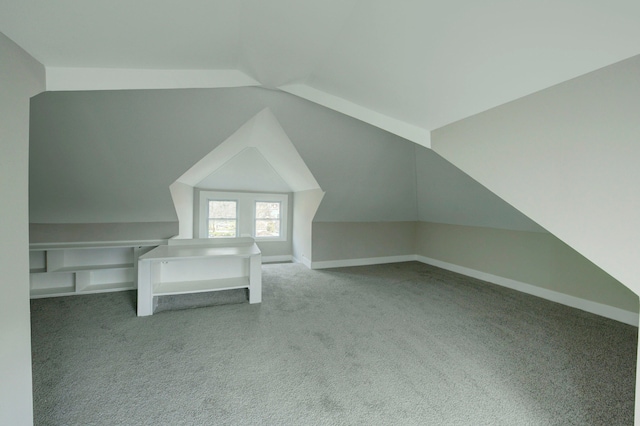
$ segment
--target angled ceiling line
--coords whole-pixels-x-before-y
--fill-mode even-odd
[[[140,69],[106,68],[46,67],[46,91],[77,91],[110,90],[165,89],[212,88],[222,88],[256,86],[261,84],[242,71],[235,69],[212,69],[208,70],[188,69]]]
[[[293,84],[279,87],[279,89],[291,94],[315,103],[364,122],[423,146],[427,148],[431,148],[430,135],[430,131],[428,130],[378,112],[354,103],[345,99],[314,88],[305,84]]]

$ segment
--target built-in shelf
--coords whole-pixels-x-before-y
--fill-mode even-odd
[[[118,269],[124,269],[128,268],[133,269],[135,264],[131,263],[128,263],[126,264],[115,264],[93,265],[80,265],[63,267],[59,268],[49,271],[50,272],[69,272],[90,271],[95,270]]]
[[[74,242],[58,243],[39,243],[30,245],[30,293],[32,298],[75,295],[80,294],[132,290],[137,288],[137,260],[139,256],[146,253],[166,240],[152,241],[93,242],[89,243]]]
[[[136,288],[134,282],[130,282],[126,283],[118,283],[96,284],[88,285],[82,289],[82,293],[95,293],[108,292],[129,290],[133,290]]]
[[[45,288],[31,289],[30,296],[31,294],[31,298],[42,298],[49,297],[64,296],[75,295],[75,287],[52,287],[50,288]]]
[[[154,288],[153,292],[155,296],[161,296],[177,294],[182,294],[203,292],[227,290],[234,289],[249,288],[249,277],[239,277],[237,278],[215,279],[193,281],[167,282],[157,284]]]
[[[238,238],[234,239],[217,239],[169,240],[167,245],[161,245],[138,258],[138,316],[152,315],[159,296],[216,291],[246,288],[249,294],[249,303],[260,303],[262,291],[261,284],[261,253],[253,238]]]

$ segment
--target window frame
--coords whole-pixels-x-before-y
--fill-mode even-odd
[[[208,190],[196,188],[198,193],[194,199],[195,204],[194,209],[195,214],[194,221],[194,235],[198,238],[208,238],[208,201],[236,201],[236,224],[236,237],[241,237],[252,236],[257,242],[288,241],[289,236],[288,219],[289,212],[288,208],[289,194],[285,193],[269,193],[235,192]],[[256,202],[280,202],[280,237],[256,237]],[[230,237],[211,237],[221,239]]]
[[[223,199],[217,198],[213,199],[209,198],[206,203],[206,209],[205,228],[206,238],[218,238],[222,239],[229,238],[237,238],[239,231],[239,205],[238,200],[234,199]],[[209,224],[211,220],[235,220],[236,226],[235,231],[235,235],[233,236],[209,237]],[[209,203],[213,201],[214,202],[235,202],[235,218],[211,218],[209,215]]]
[[[282,224],[283,212],[283,203],[279,200],[254,200],[253,207],[253,232],[254,238],[261,240],[278,239],[282,236],[283,230]],[[279,223],[279,236],[265,236],[259,237],[257,234],[257,223],[260,219],[261,221],[270,220],[277,220]],[[277,203],[279,206],[279,216],[277,219],[269,218],[257,218],[257,203]]]

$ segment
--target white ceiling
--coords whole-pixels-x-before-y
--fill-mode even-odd
[[[70,74],[68,68],[120,69],[120,78],[124,69],[139,70],[135,81],[122,86],[129,89],[145,79],[140,70],[211,70],[209,82],[193,84],[213,87],[222,69],[236,72],[235,81],[256,82],[266,87],[283,89],[417,141],[430,130],[640,53],[640,0],[496,0],[481,2],[474,0],[187,0],[178,1],[126,0],[0,0],[0,30],[47,67],[48,75],[78,81],[78,70]],[[84,88],[98,88],[105,71],[88,81]]]

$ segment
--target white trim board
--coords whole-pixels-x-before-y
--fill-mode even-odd
[[[569,295],[511,279],[498,276],[488,273],[419,255],[405,255],[399,256],[353,259],[311,262],[311,269],[319,269],[370,265],[413,261],[417,261],[488,282],[528,294],[614,320],[637,327],[639,323],[639,314],[618,308]]]
[[[293,262],[296,263],[300,263],[307,267],[308,269],[312,269],[310,260],[305,256],[303,254],[302,259],[301,259],[294,257],[293,258]]]
[[[525,293],[601,316],[631,325],[637,327],[639,322],[639,314],[610,306],[536,286],[465,267],[434,259],[419,255],[415,258],[420,262],[455,272]]]
[[[403,255],[399,256],[393,256],[369,258],[353,259],[322,261],[311,262],[311,269],[320,269],[344,267],[357,266],[364,266],[380,264],[395,263],[411,261],[417,260],[415,255]]]
[[[268,263],[276,263],[289,262],[293,262],[294,260],[292,255],[278,255],[274,256],[262,256],[262,262],[263,264]]]

